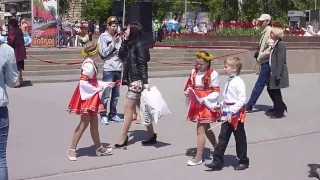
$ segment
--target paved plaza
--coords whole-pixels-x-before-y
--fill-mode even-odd
[[[186,163],[191,157],[190,152],[196,149],[196,124],[185,122],[187,110],[184,101],[183,89],[187,78],[168,78],[150,79],[150,84],[158,87],[173,114],[160,120],[155,126],[159,141],[156,146],[144,147],[140,143],[147,135],[144,127],[133,123],[129,135],[129,145],[127,150],[119,149],[114,149],[112,156],[100,157],[95,157],[95,151],[88,128],[78,145],[78,161],[70,162],[67,157],[67,151],[70,145],[74,130],[79,121],[79,116],[69,115],[66,109],[77,82],[38,84],[18,89],[8,89],[10,101],[9,109],[11,121],[8,148],[8,163],[10,180],[24,179],[59,180],[97,180],[101,179],[118,180],[126,180],[130,179],[139,180],[180,180],[210,179],[229,180],[233,179],[244,180],[300,180],[317,179],[309,177],[310,166],[314,164],[320,164],[320,146],[319,142],[320,134],[319,106],[320,74],[299,74],[290,76],[290,88],[283,90],[283,96],[289,111],[284,119],[271,119],[263,112],[270,107],[271,101],[265,89],[257,104],[257,110],[253,113],[247,115],[246,129],[248,140],[248,155],[250,159],[250,168],[244,171],[234,171],[232,166],[237,164],[234,141],[232,136],[225,158],[225,167],[222,171],[216,172],[207,171],[205,166],[188,167]],[[123,125],[112,123],[108,126],[100,126],[100,135],[103,145],[112,147],[117,141]],[[249,98],[257,76],[252,74],[242,76],[247,85],[247,99]],[[118,107],[119,114],[123,114],[123,107],[126,88],[122,87]],[[208,155],[210,145],[207,140],[207,152],[204,157],[206,162],[210,162]],[[221,79],[221,85],[226,82],[227,77],[223,75]],[[218,137],[220,127],[213,130]]]

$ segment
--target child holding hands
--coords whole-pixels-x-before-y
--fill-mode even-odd
[[[202,156],[205,144],[205,135],[215,148],[217,144],[216,138],[212,130],[208,130],[211,123],[215,122],[217,118],[217,114],[212,107],[216,106],[219,95],[220,90],[219,85],[219,74],[215,70],[211,69],[211,65],[212,55],[205,51],[201,51],[196,53],[196,66],[192,71],[184,90],[185,92],[185,96],[188,97],[187,100],[190,100],[189,105],[189,110],[187,118],[188,121],[197,123],[197,152],[195,157],[186,163],[190,166],[194,166],[202,164]],[[194,94],[200,99],[200,103],[196,101]]]
[[[236,57],[231,57],[226,59],[224,63],[224,71],[229,77],[224,89],[223,94],[224,99],[219,105],[214,108],[218,113],[220,110],[222,115],[221,120],[225,122],[221,126],[221,131],[218,140],[218,144],[213,154],[213,161],[209,164],[205,164],[205,166],[214,170],[221,170],[223,166],[223,157],[229,141],[231,134],[233,133],[235,138],[236,144],[236,148],[237,156],[239,160],[239,164],[233,169],[238,170],[243,170],[249,168],[249,159],[247,156],[247,144],[246,133],[244,127],[245,115],[246,87],[244,82],[239,76],[242,66],[241,60]]]

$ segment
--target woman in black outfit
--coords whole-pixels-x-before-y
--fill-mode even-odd
[[[115,144],[115,147],[122,147],[127,146],[129,137],[127,135],[130,127],[133,120],[133,116],[136,106],[140,107],[140,99],[141,93],[144,88],[149,90],[148,79],[148,64],[146,63],[150,61],[150,54],[148,45],[142,38],[143,32],[141,24],[137,23],[130,23],[125,31],[124,40],[121,45],[119,52],[119,57],[124,61],[123,70],[123,74],[122,85],[128,85],[128,91],[126,97],[124,108],[124,124],[121,136],[119,137],[118,144]],[[142,141],[142,145],[156,144],[157,135],[154,132],[152,123],[151,125],[147,126],[148,134],[148,140]]]
[[[273,102],[274,106],[272,109],[268,110],[268,111],[273,113],[273,116],[270,117],[274,119],[277,118],[282,118],[284,115],[284,111],[287,111],[287,107],[283,100],[281,92],[281,89],[289,87],[289,80],[288,69],[286,61],[286,48],[284,43],[282,39],[284,35],[283,29],[279,28],[272,28],[270,36],[271,38],[274,42],[274,44],[271,50],[269,62],[271,69],[270,75],[270,79],[267,88],[267,90]]]

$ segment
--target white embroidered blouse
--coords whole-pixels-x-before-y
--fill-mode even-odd
[[[217,105],[218,100],[220,93],[215,91],[215,92],[210,93],[209,95],[203,98],[205,104],[210,110],[214,112],[213,108]],[[213,70],[210,76],[210,86],[213,87],[219,88],[220,80],[220,78],[219,73]],[[193,81],[191,77],[191,80],[192,84],[194,84],[197,86],[204,86],[203,82],[203,78],[206,73],[207,72],[202,72],[198,71],[195,80],[195,82],[192,82]],[[194,68],[191,73],[192,75],[195,71],[195,70]]]
[[[81,78],[80,81],[79,87],[81,99],[84,100],[90,99],[92,97],[98,92],[98,88],[89,83],[89,81]],[[84,75],[88,77],[87,79],[96,79],[96,77],[94,77],[97,72],[97,70],[92,59],[91,58],[87,58],[82,64],[81,69],[82,71],[81,76]]]
[[[220,102],[220,106],[222,107],[223,111],[231,112],[234,114],[238,112],[245,104],[246,98],[246,86],[243,80],[238,76],[229,79],[224,87],[223,96],[224,97],[222,102]],[[232,105],[227,105],[229,104],[234,104]]]

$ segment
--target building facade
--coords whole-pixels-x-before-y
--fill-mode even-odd
[[[1,8],[0,19],[7,19],[7,18],[12,16],[12,13],[21,18],[31,18],[31,1],[29,0],[1,0],[0,7]]]

